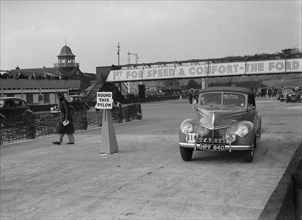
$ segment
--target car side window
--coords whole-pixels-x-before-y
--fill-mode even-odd
[[[15,107],[20,107],[18,108],[23,107],[25,106],[25,104],[23,100],[22,100],[16,100],[14,101]]]
[[[11,108],[14,107],[14,102],[11,100],[7,100],[5,104],[6,109],[7,108]]]

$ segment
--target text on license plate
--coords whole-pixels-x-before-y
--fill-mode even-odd
[[[214,144],[208,143],[202,143],[201,141],[197,147],[198,149],[203,150],[208,150],[221,151],[225,151],[225,145],[221,144],[212,143]],[[196,143],[196,135],[198,134],[194,133],[189,133],[188,136],[188,140],[187,138],[188,143]]]

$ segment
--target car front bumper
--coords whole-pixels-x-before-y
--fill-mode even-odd
[[[244,151],[252,149],[252,146],[248,145],[234,145],[228,144],[224,146],[225,150],[223,151],[233,151],[231,150],[238,151]],[[191,148],[195,150],[210,151],[214,151],[212,150],[202,149],[201,144],[192,143],[188,143],[180,142],[179,145],[181,147],[187,148]]]

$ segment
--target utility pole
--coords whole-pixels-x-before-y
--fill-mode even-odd
[[[130,55],[134,55],[135,56],[136,64],[138,64],[138,58],[139,60],[138,54],[136,54],[128,52],[127,55],[128,53],[128,64],[130,64]]]
[[[120,44],[118,41],[118,47],[117,45],[118,51],[117,53],[118,57],[118,67],[120,64]]]

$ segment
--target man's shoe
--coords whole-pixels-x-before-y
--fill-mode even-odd
[[[65,143],[68,144],[74,144],[74,142],[67,142],[69,143]]]
[[[61,143],[57,141],[53,142],[52,143],[56,145],[60,145]]]

